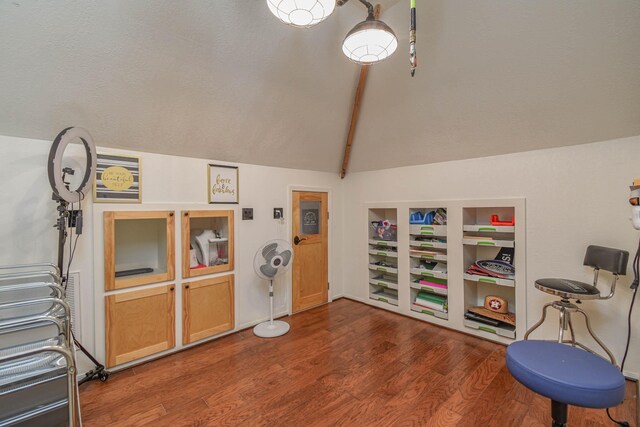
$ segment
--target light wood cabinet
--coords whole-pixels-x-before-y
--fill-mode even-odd
[[[173,211],[106,211],[104,215],[104,286],[107,291],[167,281],[175,280],[175,216]],[[127,274],[135,271],[137,274]]]
[[[181,212],[182,240],[182,277],[187,278],[233,270],[234,266],[234,210],[191,210]],[[194,251],[195,261],[191,254],[192,249]]]
[[[106,361],[107,367],[115,366],[175,347],[175,284],[151,288],[110,295],[106,295]]]
[[[182,290],[183,344],[188,344],[235,328],[234,305],[234,275],[228,275],[218,277],[191,282],[183,283]]]

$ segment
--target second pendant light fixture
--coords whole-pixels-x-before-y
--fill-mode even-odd
[[[358,0],[367,7],[368,14],[366,19],[355,26],[345,37],[342,47],[343,53],[351,60],[360,64],[374,64],[383,60],[393,54],[397,47],[397,38],[391,28],[382,21],[375,19],[373,6],[370,2],[363,0]],[[308,28],[325,20],[334,10],[336,4],[341,6],[349,0],[267,0],[268,7],[274,15],[283,22],[296,27]]]

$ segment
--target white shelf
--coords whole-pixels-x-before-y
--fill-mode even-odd
[[[435,294],[446,296],[448,295],[448,289],[444,288],[434,287],[413,282],[409,284],[411,288],[424,291]]]
[[[410,273],[418,276],[430,278],[447,279],[447,273],[445,272],[440,272],[428,270],[417,268],[411,268]]]
[[[447,225],[432,225],[414,224],[410,224],[409,229],[409,234],[414,235],[440,236],[447,236]]]
[[[389,280],[381,279],[370,278],[369,281],[370,284],[375,286],[379,286],[391,289],[397,290],[398,288],[398,284],[390,281]]]
[[[499,247],[504,247],[513,248],[515,242],[512,240],[499,240],[483,239],[467,238],[463,238],[463,244],[466,245],[478,246]]]
[[[509,325],[501,326],[494,326],[488,325],[469,319],[463,319],[463,324],[467,327],[472,329],[479,330],[490,333],[505,337],[511,339],[515,339],[515,327]]]
[[[447,255],[445,254],[432,255],[428,254],[414,254],[410,253],[410,257],[419,259],[427,261],[441,261],[446,262],[447,260]]]
[[[411,307],[411,311],[429,315],[446,320],[448,320],[448,313],[442,312],[435,310],[428,309],[412,303]]]
[[[390,267],[385,267],[373,264],[369,264],[369,269],[385,273],[397,274],[399,269]]]
[[[398,245],[397,241],[386,241],[369,239],[369,244],[372,245],[380,246],[397,247]]]
[[[515,226],[496,226],[488,224],[478,224],[474,225],[463,225],[463,231],[468,232],[485,232],[506,233],[515,233]]]
[[[410,240],[410,246],[425,248],[435,248],[446,249],[447,247],[447,243],[437,242],[420,241],[416,240]]]
[[[370,292],[369,297],[370,295],[370,298],[381,302],[385,302],[395,306],[399,305],[398,304],[398,300],[397,295],[381,290],[383,291]]]
[[[464,279],[470,281],[493,284],[508,287],[515,287],[515,280],[511,279],[506,279],[490,277],[469,274],[465,272]]]
[[[398,255],[397,251],[392,251],[378,250],[371,248],[369,250],[369,254],[373,255],[384,256],[393,258],[397,258],[399,256]]]

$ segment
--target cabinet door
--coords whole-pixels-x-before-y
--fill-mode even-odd
[[[106,337],[107,367],[118,365],[175,347],[175,285],[168,285],[158,287],[106,296]]]
[[[196,281],[183,284],[183,343],[188,344],[235,328],[234,305],[234,275],[227,275],[219,277]]]

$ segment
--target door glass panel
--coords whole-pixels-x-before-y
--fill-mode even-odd
[[[320,234],[321,205],[321,201],[300,201],[300,230],[302,235],[315,235]]]

